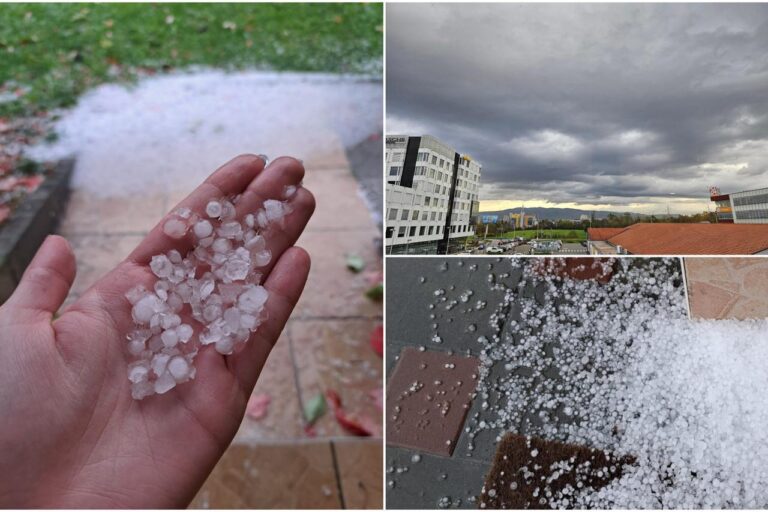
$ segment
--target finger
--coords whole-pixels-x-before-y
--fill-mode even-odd
[[[263,171],[265,163],[265,157],[257,155],[241,155],[226,163],[216,171],[171,211],[173,212],[182,207],[187,208],[198,214],[203,214],[209,200],[242,193],[255,178]],[[193,242],[191,233],[187,233],[182,239],[170,238],[163,230],[164,225],[172,213],[162,219],[128,257],[127,259],[141,265],[148,264],[153,255],[165,253],[173,248],[185,252],[192,248]]]
[[[281,157],[269,165],[246,189],[237,204],[238,216],[242,217],[248,213],[254,212],[261,208],[267,199],[283,199],[286,187],[291,186],[298,187],[303,179],[305,171],[300,161],[289,157]],[[294,195],[287,200],[292,210],[281,222],[271,223],[261,234],[265,237],[266,247],[271,253],[272,257],[269,264],[259,270],[266,277],[283,252],[294,244],[304,229],[315,209],[315,200],[313,195],[306,189],[299,187]]]
[[[253,335],[243,350],[228,357],[228,364],[244,390],[250,394],[273,346],[276,342],[299,298],[306,282],[310,267],[310,257],[306,251],[296,246],[285,251],[274,267],[264,286],[269,291],[269,297],[266,305],[268,318]]]
[[[49,313],[54,314],[64,301],[72,285],[76,272],[75,257],[67,240],[60,236],[51,235],[46,238],[23,275],[16,289],[7,302],[8,307]]]

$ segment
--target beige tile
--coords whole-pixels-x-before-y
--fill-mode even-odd
[[[345,507],[349,509],[382,509],[382,468],[383,460],[381,440],[345,440],[334,442],[334,446]]]
[[[304,438],[304,425],[302,411],[299,403],[298,392],[296,385],[296,376],[291,357],[289,339],[284,332],[270,354],[268,359],[254,389],[254,394],[268,394],[271,398],[267,415],[261,419],[255,420],[246,415],[233,442],[244,444],[253,444],[265,441],[289,441]]]
[[[768,260],[760,265],[755,265],[750,267],[743,273],[742,288],[745,293],[756,299],[765,302],[768,306]]]
[[[341,169],[349,169],[349,162],[347,158],[346,152],[341,141],[337,138],[334,142],[303,156],[302,158],[305,169],[310,170]]]
[[[330,442],[312,442],[297,444],[275,444],[251,446],[232,444],[225,453],[191,504],[189,508],[255,508],[264,509],[287,508],[297,509],[310,508],[341,508],[341,501],[338,492],[338,484],[335,473]]]
[[[130,196],[98,197],[93,194],[79,190],[73,190],[64,216],[58,231],[64,235],[104,233],[105,234],[134,233],[146,233],[155,225],[164,214],[166,201],[165,194],[135,194]]]
[[[357,418],[380,436],[383,417],[373,394],[382,387],[382,360],[369,346],[371,332],[381,321],[374,319],[292,321],[289,326],[291,345],[297,367],[299,384],[304,402],[330,389],[335,390],[341,398],[345,411]],[[314,425],[317,437],[331,437],[352,435],[341,428],[330,411]]]
[[[362,229],[376,230],[375,224],[361,194],[356,180],[348,169],[332,169],[318,171],[308,170],[305,176],[304,185],[316,197],[316,209],[307,227],[308,230],[339,230]]]
[[[691,281],[708,281],[715,280],[728,282],[732,280],[731,270],[724,258],[685,258],[685,264],[686,276]]]
[[[691,312],[692,317],[714,319],[768,318],[768,259],[762,258],[686,258],[685,262]]]
[[[66,303],[70,303],[92,285],[102,276],[111,270],[125,258],[140,242],[144,237],[140,235],[70,235],[66,237],[70,243],[76,258],[77,274]]]
[[[768,301],[764,300],[758,300],[741,298],[736,302],[735,302],[728,313],[727,318],[740,319],[768,318]]]
[[[689,282],[689,296],[691,312],[692,316],[697,318],[716,319],[724,318],[732,306],[738,299],[738,295],[708,283],[699,281]]]
[[[380,316],[382,312],[382,303],[367,298],[364,294],[372,285],[372,275],[381,271],[380,257],[373,242],[375,231],[369,231],[329,232],[305,232],[300,238],[297,244],[309,252],[312,263],[307,285],[293,316],[331,317],[366,316]],[[346,268],[346,256],[351,253],[355,253],[361,256],[366,263],[366,271],[355,274]]]

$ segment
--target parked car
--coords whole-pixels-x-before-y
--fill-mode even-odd
[[[486,249],[486,253],[489,254],[503,254],[504,252],[504,250],[499,247],[489,247]]]

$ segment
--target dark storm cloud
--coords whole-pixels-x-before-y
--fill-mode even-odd
[[[387,4],[387,100],[388,132],[429,132],[480,160],[484,166],[481,199],[534,199],[619,205],[668,201],[671,193],[679,197],[703,199],[697,206],[706,205],[707,185],[718,184],[725,192],[768,186],[768,6],[759,4],[575,5],[511,4]]]

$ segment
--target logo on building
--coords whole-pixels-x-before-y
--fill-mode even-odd
[[[386,140],[386,144],[405,144],[407,139],[405,138],[407,137],[387,137]]]

